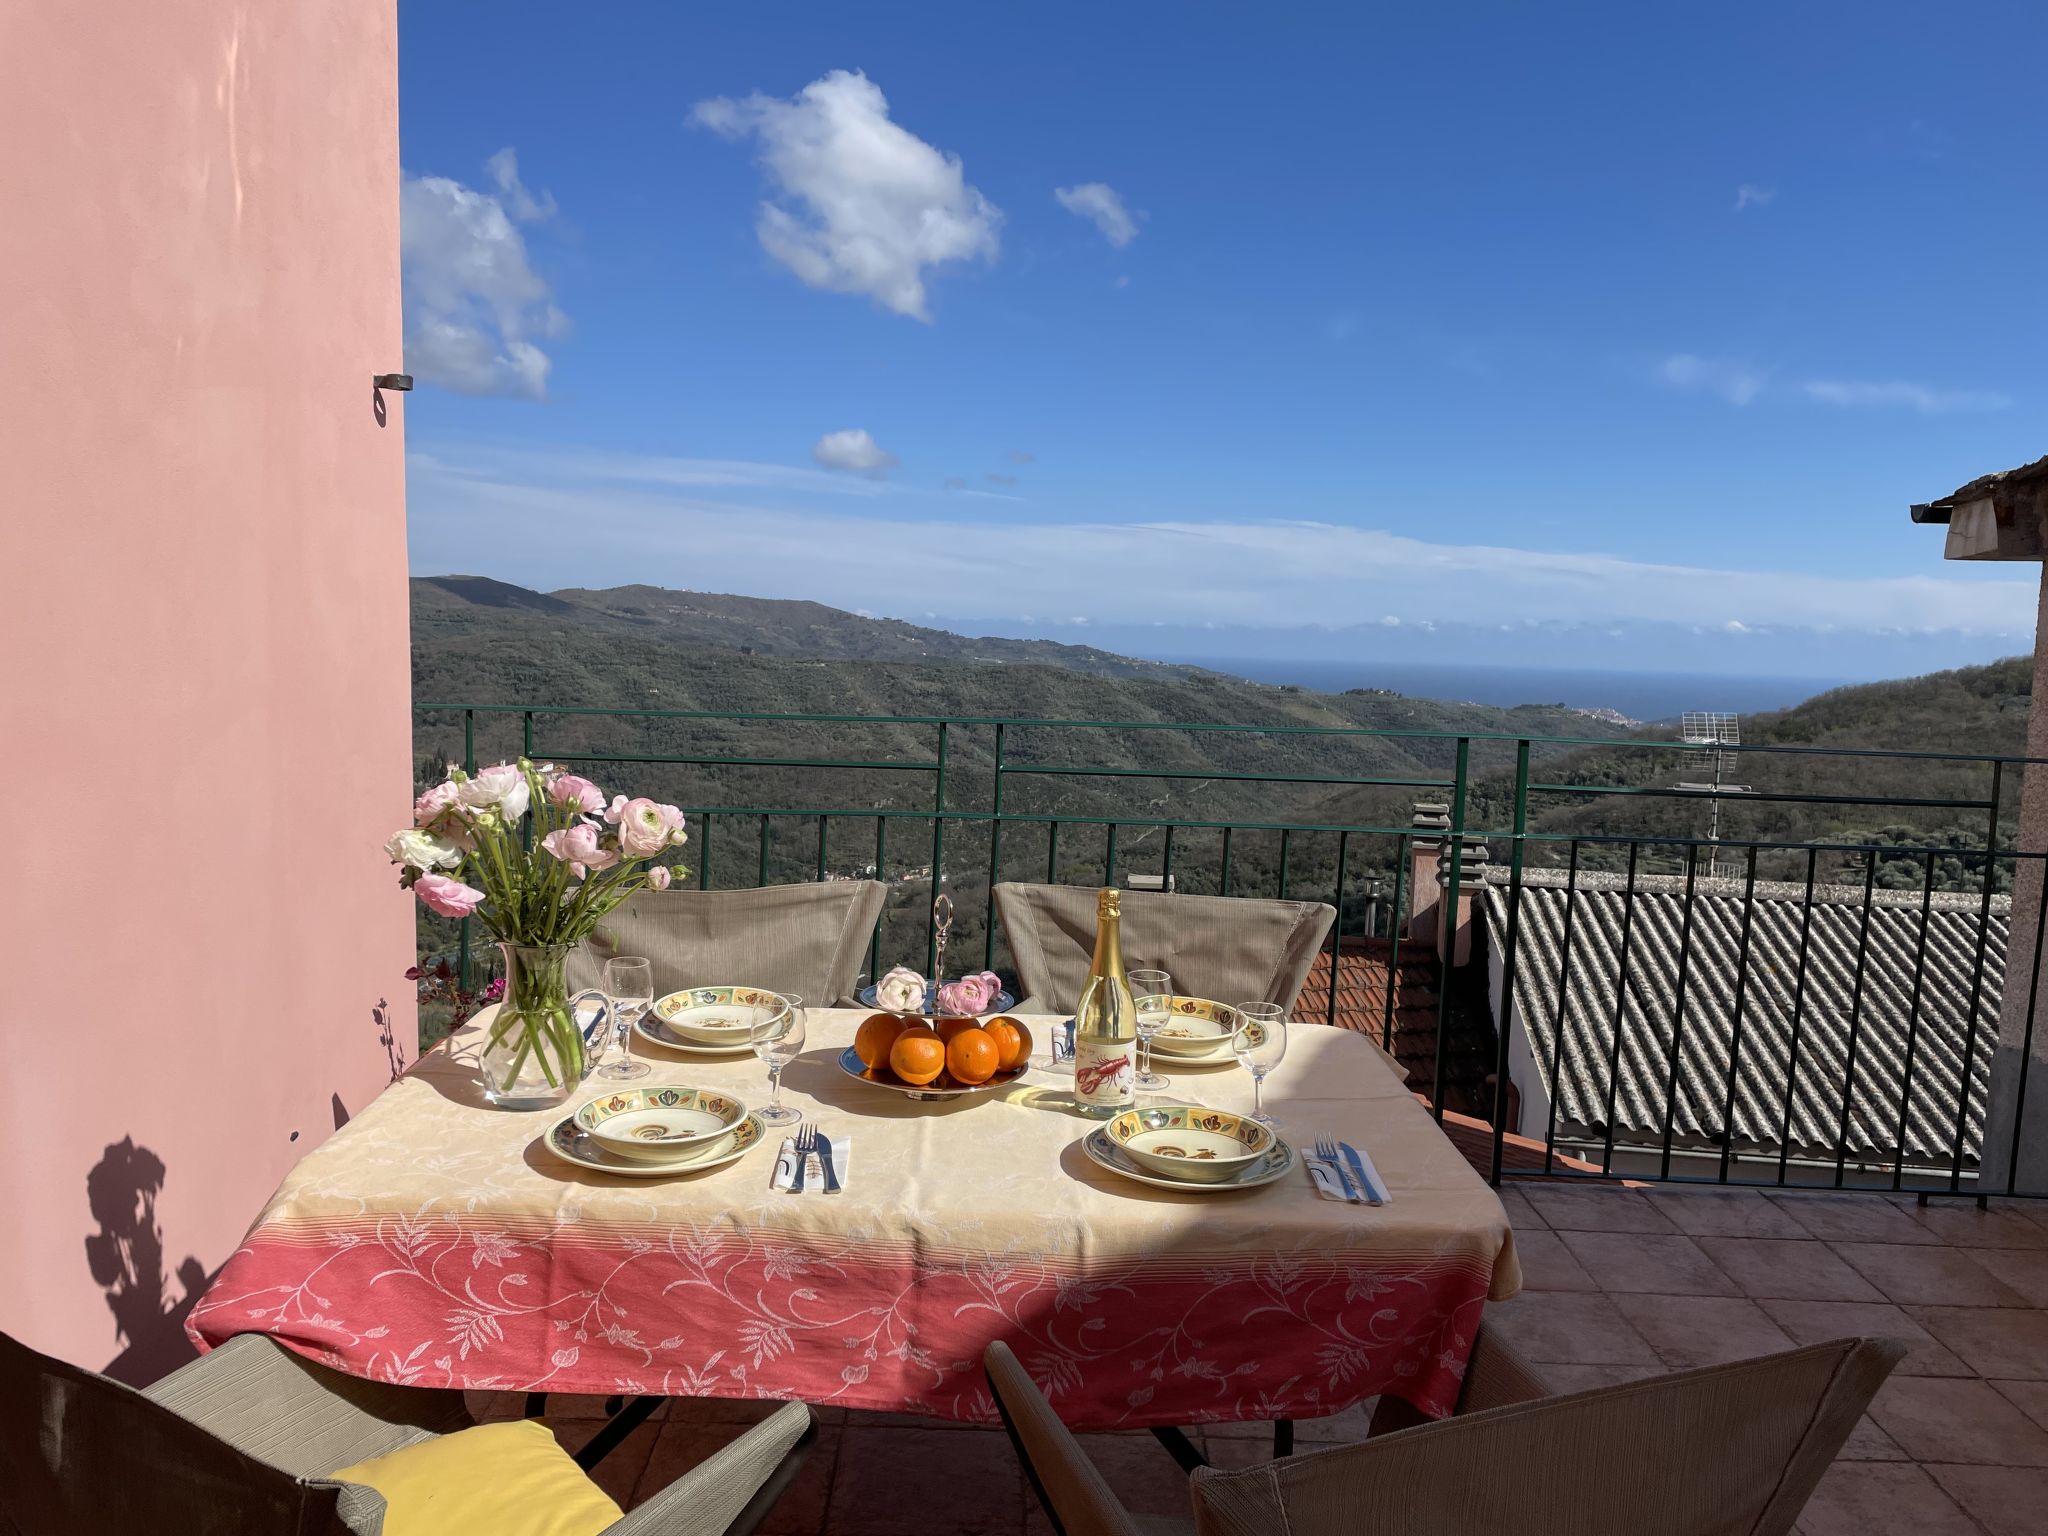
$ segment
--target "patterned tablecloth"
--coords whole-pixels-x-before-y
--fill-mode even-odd
[[[1067,1105],[1072,1082],[1040,1054],[1030,1073],[1001,1097],[928,1105],[844,1075],[836,1064],[862,1013],[814,1012],[808,1049],[785,1073],[785,1098],[852,1146],[848,1190],[836,1196],[771,1192],[774,1138],[727,1168],[661,1182],[583,1173],[540,1144],[557,1117],[484,1108],[469,1060],[475,1029],[425,1059],[293,1170],[187,1323],[202,1349],[243,1331],[266,1331],[302,1354],[357,1376],[460,1388],[785,1398],[977,1420],[997,1417],[978,1362],[988,1340],[1008,1340],[1072,1426],[1089,1428],[1320,1416],[1388,1391],[1435,1415],[1450,1410],[1484,1304],[1520,1287],[1511,1231],[1502,1206],[1363,1036],[1295,1023],[1286,1060],[1266,1082],[1266,1100],[1297,1147],[1330,1133],[1366,1147],[1396,1198],[1378,1210],[1318,1199],[1303,1170],[1262,1189],[1206,1195],[1155,1190],[1097,1168],[1079,1146],[1091,1126]],[[750,1057],[710,1060],[667,1055],[642,1082],[716,1084],[765,1103],[765,1070]],[[1236,1066],[1177,1070],[1162,1056],[1177,1098],[1225,1109],[1249,1109],[1252,1083]]]

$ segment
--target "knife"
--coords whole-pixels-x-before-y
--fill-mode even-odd
[[[1377,1207],[1389,1202],[1390,1195],[1382,1181],[1356,1148],[1346,1141],[1339,1141],[1338,1146],[1349,1163],[1365,1193],[1368,1203]]]
[[[826,1193],[841,1193],[841,1186],[834,1167],[834,1155],[831,1140],[826,1133],[819,1131],[816,1135],[816,1144],[825,1182]]]

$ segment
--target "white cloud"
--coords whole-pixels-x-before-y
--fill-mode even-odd
[[[1679,353],[1666,358],[1656,367],[1655,376],[1659,382],[1676,389],[1711,393],[1735,405],[1747,406],[1763,389],[1768,378],[1764,373],[1745,364],[1729,360],[1708,358],[1688,353]]]
[[[1744,182],[1738,188],[1734,204],[1734,211],[1739,213],[1751,207],[1762,207],[1771,204],[1777,195],[1777,189]]]
[[[1926,415],[1935,415],[2003,410],[2013,404],[2010,397],[1998,391],[1938,389],[1904,381],[1863,381],[1813,380],[1802,386],[1809,398],[1842,407],[1905,408]]]
[[[532,270],[519,224],[553,216],[553,198],[533,196],[520,180],[515,155],[509,147],[486,162],[497,193],[482,192],[445,177],[405,176],[401,186],[401,244],[407,369],[419,379],[465,394],[543,398],[551,360],[534,339],[560,335],[568,326],[546,282]]]
[[[996,258],[1002,214],[965,180],[962,163],[891,121],[884,93],[858,71],[836,70],[813,82],[788,101],[757,92],[743,99],[717,98],[698,103],[692,120],[730,139],[756,138],[775,194],[758,208],[757,235],[765,251],[811,287],[866,295],[896,313],[928,321],[926,272],[949,262]]]
[[[1096,182],[1055,189],[1054,194],[1059,203],[1070,212],[1091,221],[1112,247],[1121,249],[1129,245],[1139,234],[1138,223],[1116,191],[1105,183]]]
[[[897,457],[881,448],[866,429],[846,429],[823,434],[811,450],[813,460],[823,468],[859,473],[877,479],[898,465]]]
[[[848,593],[912,590],[945,599],[948,618],[965,624],[1058,612],[1116,624],[1130,617],[1129,571],[1141,568],[1184,609],[1224,624],[1268,628],[1378,624],[1381,615],[1360,608],[1359,572],[1371,572],[1374,587],[1401,592],[1406,613],[1461,612],[1484,590],[1488,623],[1694,625],[1731,634],[1730,623],[1783,635],[1790,628],[1867,634],[1946,633],[2023,638],[2032,632],[2038,584],[1991,573],[1861,576],[1657,564],[1594,552],[1430,543],[1387,531],[1308,522],[983,520],[944,513],[945,491],[856,482],[902,502],[814,508],[759,501],[702,498],[667,478],[661,459],[647,461],[651,474],[592,479],[572,457],[551,471],[539,454],[508,470],[489,454],[409,459],[415,568],[426,573],[473,567],[482,543],[505,553],[498,576],[555,586],[642,580],[721,590],[759,590],[763,571],[774,572],[774,594],[844,604]],[[570,516],[580,532],[574,550],[563,549],[558,528]]]
[[[1012,463],[1020,465],[1028,465],[1035,462],[1036,455],[1028,451],[1012,449],[1006,452],[1005,457]]]

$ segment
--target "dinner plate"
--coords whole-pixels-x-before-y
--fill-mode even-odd
[[[1008,990],[1001,990],[985,1010],[975,1017],[989,1017],[1015,1008],[1017,1000]],[[943,1015],[936,1009],[935,987],[928,982],[925,997],[923,1017],[951,1017],[968,1015]],[[879,1009],[876,985],[871,983],[856,994],[859,1004],[872,1009]]]
[[[719,1058],[728,1058],[736,1054],[751,1051],[751,1041],[743,1039],[734,1044],[720,1045],[706,1045],[684,1039],[670,1030],[666,1023],[650,1010],[642,1014],[633,1024],[634,1032],[649,1042],[670,1050],[690,1055]]]
[[[1260,1187],[1285,1177],[1298,1163],[1297,1154],[1283,1138],[1276,1138],[1274,1148],[1263,1161],[1225,1181],[1199,1183],[1157,1175],[1142,1168],[1111,1140],[1106,1127],[1097,1127],[1081,1141],[1085,1154],[1099,1166],[1139,1183],[1177,1191],[1203,1194]]]
[[[566,1162],[596,1172],[635,1178],[655,1178],[691,1175],[732,1163],[765,1139],[765,1128],[758,1113],[751,1113],[734,1134],[732,1146],[712,1155],[664,1163],[633,1160],[608,1151],[580,1128],[573,1113],[556,1123],[543,1139],[548,1150]]]
[[[890,1072],[868,1069],[855,1048],[848,1046],[839,1057],[839,1066],[847,1075],[903,1094],[915,1100],[935,1100],[961,1098],[1003,1089],[1022,1078],[1029,1069],[1029,1062],[996,1073],[984,1082],[972,1085],[960,1084],[946,1071],[929,1084],[918,1086],[905,1083]]]

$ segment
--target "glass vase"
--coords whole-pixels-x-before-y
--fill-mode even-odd
[[[552,944],[531,946],[500,941],[505,987],[495,1018],[490,1022],[478,1060],[486,1099],[500,1109],[535,1110],[559,1106],[581,1083],[585,1065],[583,1044],[568,998],[564,969],[574,946]]]

